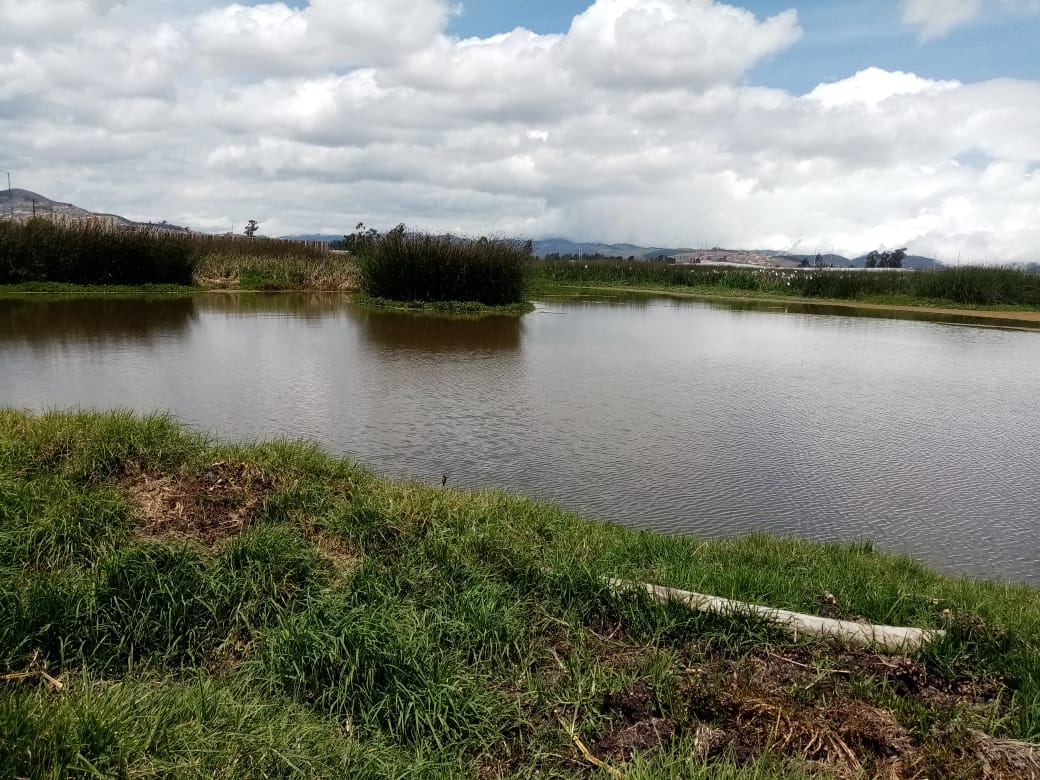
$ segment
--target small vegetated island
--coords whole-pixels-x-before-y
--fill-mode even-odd
[[[348,245],[356,259],[362,293],[356,300],[366,305],[465,314],[495,313],[506,314],[523,313],[534,309],[526,299],[528,277],[532,259],[532,242],[504,239],[462,239],[452,236],[408,232],[403,224],[381,236],[359,224],[354,235],[348,238]]]

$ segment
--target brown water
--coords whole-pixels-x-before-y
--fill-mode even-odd
[[[163,409],[222,438],[306,437],[363,461],[380,473],[468,487],[500,487],[629,525],[712,536],[762,531],[822,539],[872,539],[885,549],[907,552],[944,571],[1040,584],[1040,334],[851,315],[849,310],[814,312],[776,303],[726,305],[648,297],[544,302],[522,319],[449,320],[355,308],[342,295],[214,294],[185,298],[0,300],[0,404],[36,409],[76,407]]]

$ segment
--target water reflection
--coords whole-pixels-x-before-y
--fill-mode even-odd
[[[38,408],[77,406],[164,409],[222,438],[306,437],[365,462],[378,472],[439,482],[446,471],[454,487],[501,487],[633,526],[713,536],[762,531],[823,539],[870,538],[886,549],[908,552],[947,572],[1040,583],[1040,412],[1034,400],[1040,381],[1040,334],[883,319],[851,309],[771,302],[720,303],[624,293],[607,301],[546,301],[524,318],[441,319],[356,307],[343,295],[223,294],[153,300],[0,301],[0,404]]]
[[[714,304],[730,310],[757,312],[773,312],[787,314],[803,314],[862,319],[887,319],[989,327],[1021,328],[1035,330],[1040,329],[1040,323],[1031,320],[999,319],[962,314],[882,308],[867,308],[850,305],[776,301],[733,300],[724,302],[715,301]]]
[[[721,298],[681,294],[670,295],[654,291],[608,291],[595,288],[573,288],[575,292],[547,297],[555,306],[566,302],[614,306],[623,305],[632,306],[669,305],[675,307],[687,306],[693,301],[722,310],[740,312],[819,315],[845,318],[902,320],[906,321],[1040,331],[1040,322],[1028,319],[994,318],[969,314],[955,314],[911,308],[870,308],[849,304],[820,303],[762,299]]]
[[[489,316],[478,318],[447,317],[355,307],[351,313],[352,319],[359,325],[363,339],[377,348],[385,350],[436,353],[460,352],[465,353],[515,351],[520,350],[522,330],[522,318],[517,316]]]
[[[201,310],[233,315],[289,316],[304,319],[319,319],[330,316],[342,315],[349,301],[349,295],[345,293],[330,292],[301,293],[297,292],[217,292],[197,295],[197,304]]]
[[[182,336],[198,317],[195,298],[166,296],[122,298],[84,297],[64,299],[38,296],[0,300],[0,344],[27,345],[35,349],[44,349],[56,346],[88,346],[99,347],[123,343],[149,344],[162,337]]]

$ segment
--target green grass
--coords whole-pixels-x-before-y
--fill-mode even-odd
[[[653,288],[675,288],[706,295],[738,295],[851,301],[896,305],[1035,310],[1040,308],[1040,275],[1009,267],[966,266],[929,271],[891,271],[793,270],[720,267],[620,261],[579,263],[541,261],[534,264],[532,273],[535,284],[544,288],[556,285],[572,285]]]
[[[489,315],[517,315],[534,311],[534,306],[529,302],[524,302],[500,305],[489,305],[474,301],[401,301],[370,296],[364,293],[353,295],[351,300],[362,306],[379,309],[400,310],[419,313],[428,313],[466,317],[477,317]]]
[[[527,275],[531,254],[531,243],[500,239],[459,240],[455,237],[408,233],[402,224],[384,236],[363,241],[358,250],[357,263],[362,291],[373,298],[409,302],[473,302],[489,306],[506,306],[524,303]]]
[[[780,778],[844,771],[834,753],[812,766],[802,760],[813,724],[853,707],[883,708],[908,736],[907,773],[970,777],[980,766],[965,736],[974,728],[1007,737],[1040,741],[1040,594],[1030,588],[941,577],[906,558],[884,555],[868,544],[819,544],[762,536],[712,541],[629,530],[496,492],[472,493],[377,478],[354,462],[332,458],[308,444],[281,442],[243,446],[218,445],[162,416],[138,417],[129,413],[27,414],[0,409],[0,676],[33,674],[0,682],[0,777],[590,777],[596,773],[571,740],[572,732],[630,778],[685,777]],[[909,660],[883,659],[886,665],[910,664],[948,696],[941,703],[903,688],[902,677],[874,670],[872,656],[794,640],[756,619],[705,615],[608,590],[606,576],[654,582],[802,611],[817,612],[823,592],[832,593],[841,612],[880,622],[950,629],[947,637]],[[704,758],[695,747],[701,725],[728,730],[748,743]],[[618,743],[628,729],[666,722],[673,737],[632,752]],[[848,736],[867,776],[885,760]],[[771,663],[790,674],[758,679],[756,671]],[[51,689],[42,671],[66,684],[60,693]],[[773,726],[791,723],[787,744]],[[993,692],[971,698],[961,688]]]
[[[13,298],[35,294],[45,294],[49,296],[64,296],[103,295],[107,297],[119,296],[160,295],[175,295],[189,293],[201,290],[199,286],[161,284],[123,285],[88,285],[54,282],[24,282],[10,285],[0,285],[0,298]]]

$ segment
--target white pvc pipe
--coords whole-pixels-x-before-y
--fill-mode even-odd
[[[642,590],[661,603],[678,602],[698,611],[725,614],[751,614],[786,627],[796,636],[800,634],[833,638],[853,645],[877,647],[892,651],[914,650],[945,634],[943,630],[878,625],[826,618],[758,605],[661,586],[608,578],[607,583],[616,590]]]

